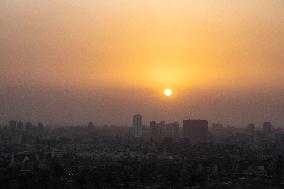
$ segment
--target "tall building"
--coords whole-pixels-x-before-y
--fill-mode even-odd
[[[153,139],[157,139],[158,137],[158,132],[159,134],[157,125],[156,121],[151,121],[150,124],[150,137]]]
[[[152,121],[150,124],[151,136],[152,138],[157,139],[161,139],[165,137],[165,128],[166,124],[165,121],[155,122],[157,121]]]
[[[137,137],[142,137],[143,128],[142,127],[142,116],[139,114],[137,114],[133,116],[133,124],[134,136]]]
[[[161,139],[165,137],[165,130],[166,122],[165,121],[161,121],[157,124],[158,132],[158,138],[162,138]]]
[[[179,123],[177,122],[169,123],[165,124],[167,123],[165,121],[161,121],[157,123],[156,121],[151,121],[150,124],[150,135],[152,139],[162,139],[166,137],[167,138],[178,138],[179,136]]]
[[[172,123],[167,123],[165,129],[165,137],[170,138],[178,138],[179,136],[179,124],[178,122],[174,122]]]
[[[188,139],[192,142],[196,143],[197,142],[205,142],[207,141],[208,133],[208,121],[206,120],[192,120],[188,119],[190,120],[184,120],[183,123],[183,137]]]
[[[44,127],[43,123],[38,123],[38,129],[42,130]]]

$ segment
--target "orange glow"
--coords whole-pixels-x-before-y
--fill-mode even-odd
[[[36,81],[47,85],[64,86],[68,85],[92,88],[99,86],[108,86],[112,87],[123,86],[127,88],[135,87],[156,89],[160,91],[167,86],[172,86],[178,89],[244,87],[261,87],[264,83],[275,86],[282,85],[284,80],[282,75],[283,61],[284,38],[283,3],[279,0],[272,3],[268,1],[190,1],[186,0],[176,1],[119,1],[115,0],[103,1],[72,1],[64,0],[56,2],[40,2],[33,0],[29,0],[27,4],[20,3],[16,1],[4,1],[6,6],[0,7],[1,17],[0,24],[7,26],[0,29],[1,41],[6,50],[4,60],[9,63],[4,65],[5,78],[11,78],[25,82]],[[8,65],[13,65],[23,72],[15,74],[13,69]],[[25,22],[20,22],[21,18],[25,18]]]
[[[81,123],[94,118],[102,122],[109,121],[110,114],[115,117],[112,121],[128,120],[134,112],[139,112],[152,120],[173,118],[181,120],[188,116],[189,110],[193,115],[215,120],[220,117],[225,120],[233,118],[246,121],[245,125],[253,120],[272,119],[269,115],[278,110],[278,117],[283,123],[284,59],[284,0],[278,0],[128,0],[41,0],[0,0],[0,104],[1,120],[19,116],[26,120],[34,116],[35,119],[58,120],[76,118],[80,117]],[[170,86],[175,98],[165,98],[163,91]],[[245,113],[244,107],[254,113]],[[12,110],[9,112],[2,111],[5,109]]]

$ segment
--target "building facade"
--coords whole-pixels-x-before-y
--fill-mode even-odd
[[[139,114],[137,114],[133,116],[133,125],[134,137],[142,137],[143,133],[142,120],[142,116]]]
[[[206,120],[192,120],[188,119],[190,120],[184,120],[183,123],[183,138],[189,139],[190,141],[195,143],[200,142],[206,142],[208,137],[208,121]]]

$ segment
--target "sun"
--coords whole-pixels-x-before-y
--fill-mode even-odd
[[[165,89],[164,91],[164,95],[168,97],[171,96],[172,96],[173,92],[172,90],[168,88],[169,89]]]

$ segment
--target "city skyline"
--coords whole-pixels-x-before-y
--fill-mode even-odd
[[[158,120],[156,119],[148,121],[145,121],[145,117],[137,112],[136,114],[132,115],[132,123],[124,125],[106,124],[97,124],[90,120],[87,122],[78,124],[60,125],[51,125],[47,123],[37,122],[31,122],[30,120],[26,120],[12,119],[5,123],[0,123],[0,129],[5,129],[9,128],[18,129],[23,129],[33,127],[43,127],[43,125],[51,128],[70,127],[106,127],[104,126],[111,127],[120,127],[129,128],[135,137],[139,138],[144,135],[143,130],[145,129],[156,130],[155,126],[156,127],[162,127],[165,129],[168,127],[172,129],[176,127],[180,129],[185,125],[191,125],[194,127],[199,127],[204,128],[204,122],[207,126],[207,128],[216,129],[220,128],[225,129],[225,128],[230,129],[247,129],[251,130],[258,129],[265,129],[269,128],[268,130],[273,128],[276,129],[284,129],[283,125],[276,124],[276,123],[269,120],[264,121],[260,125],[253,122],[249,122],[241,127],[238,127],[234,125],[227,125],[221,122],[210,122],[205,119],[186,117],[181,120]]]
[[[252,122],[259,126],[266,121],[271,121],[280,126],[284,124],[284,88],[283,83],[284,57],[282,52],[284,48],[284,6],[282,0],[216,1],[204,0],[196,2],[192,0],[170,1],[136,1],[118,0],[101,1],[97,0],[75,1],[66,0],[58,1],[46,1],[28,0],[24,3],[19,0],[3,0],[0,4],[0,26],[0,50],[0,123],[7,123],[10,119],[28,120],[32,122],[42,122],[52,125],[76,125],[91,120],[97,124],[132,125],[132,115],[140,112],[148,123],[152,120],[176,121],[186,118],[205,118],[211,123],[222,123],[240,127]],[[163,93],[165,89],[171,89],[173,94],[166,98]]]
[[[0,0],[0,189],[116,189],[284,189],[284,0],[13,0]]]

